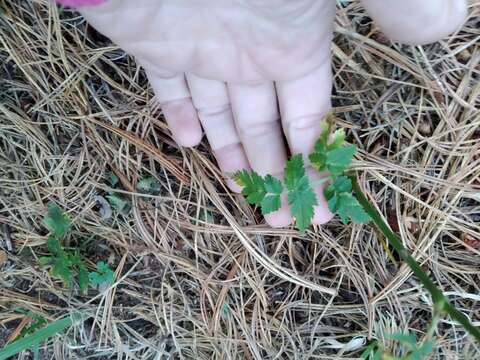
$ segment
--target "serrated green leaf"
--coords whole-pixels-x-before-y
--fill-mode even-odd
[[[67,255],[70,267],[71,266],[76,266],[83,265],[83,261],[79,253],[77,252],[71,253],[73,252],[69,252]]]
[[[100,280],[100,276],[99,274],[95,272],[91,272],[89,275],[89,282],[91,286],[96,287],[103,282]]]
[[[96,264],[96,266],[97,270],[102,273],[107,273],[111,272],[113,275],[113,271],[111,270],[109,265],[103,261],[101,261]]]
[[[277,179],[270,175],[267,175],[264,179],[264,185],[266,192],[265,198],[261,201],[261,206],[262,214],[265,215],[276,211],[280,209],[281,205],[281,195],[283,191],[283,186],[280,180]]]
[[[137,190],[140,192],[154,195],[159,193],[161,188],[160,185],[159,181],[153,177],[148,177],[139,181],[137,185]]]
[[[369,215],[365,211],[356,198],[350,193],[339,193],[337,196],[338,198],[336,206],[336,214],[339,215],[343,223],[346,224],[351,220],[360,223],[369,221],[370,219]]]
[[[303,158],[301,154],[298,154],[291,157],[287,162],[285,167],[284,178],[285,185],[287,189],[293,189],[298,185],[296,185],[305,175],[305,171]]]
[[[345,176],[340,176],[338,177],[337,177],[334,183],[334,186],[337,192],[351,192],[352,190],[352,184],[351,179]]]
[[[110,204],[113,209],[117,212],[124,215],[128,214],[131,208],[131,207],[130,203],[118,195],[112,194],[113,195],[109,195],[106,197]]]
[[[254,171],[243,170],[236,173],[233,177],[239,186],[243,186],[242,193],[246,198],[249,203],[253,205],[261,205],[264,198],[267,193],[264,180],[259,174]]]
[[[360,204],[357,199],[354,198],[356,203],[356,205],[351,207],[350,212],[350,216],[353,222],[360,223],[370,222],[371,218],[366,212]]]
[[[319,137],[315,145],[315,150],[319,152],[323,152],[327,150],[328,146],[328,140],[331,128],[331,126],[330,121],[322,121],[320,125],[320,130],[321,132]]]
[[[318,204],[315,194],[309,183],[308,178],[304,178],[304,180],[300,181],[298,188],[294,190],[290,190],[288,193],[288,201],[291,209],[292,215],[296,222],[296,226],[300,231],[304,231],[311,223],[314,213],[314,206]]]
[[[329,151],[328,152],[326,158],[326,167],[329,172],[334,175],[338,175],[343,173],[350,165],[352,161],[354,155],[356,151],[356,145],[348,145],[350,146],[343,147]]]
[[[328,142],[330,128],[328,124],[322,126],[322,132],[314,147],[314,152],[309,157],[312,167],[321,172],[326,171],[330,172],[333,176],[342,174],[350,165],[356,149],[355,145],[345,146],[345,131],[342,129],[336,130],[332,136],[332,140],[330,144]]]
[[[282,194],[283,190],[283,186],[281,181],[274,177],[270,175],[266,175],[264,179],[264,183],[266,192],[270,194],[274,194],[278,195]]]
[[[281,205],[281,200],[280,196],[283,191],[283,185],[279,180],[270,175],[265,176],[264,178],[254,171],[241,170],[232,176],[238,185],[243,187],[242,193],[250,204],[258,205],[261,206],[262,214],[265,215],[278,210]]]
[[[52,276],[61,280],[62,280],[66,287],[70,287],[71,282],[72,278],[72,272],[70,268],[72,265],[69,254],[65,252],[58,238],[53,235],[50,235],[47,241],[47,247],[49,251],[53,256],[51,257],[45,258],[44,257],[40,264],[51,266],[50,272]]]
[[[334,194],[327,199],[327,204],[330,211],[334,214],[337,212],[338,208],[338,200],[337,193],[332,193]]]
[[[266,194],[266,191],[264,183],[262,177],[255,172],[251,172],[251,179],[252,181],[250,185],[251,187],[248,188],[248,192],[247,199],[250,204],[255,204],[260,205]]]
[[[281,199],[280,195],[266,195],[262,201],[261,203],[261,207],[262,215],[266,215],[279,210],[281,206]]]
[[[352,185],[351,181],[348,177],[344,176],[340,176],[336,178],[334,182],[325,189],[324,194],[327,200],[329,200],[337,194],[339,193],[346,192],[351,192],[352,190]]]
[[[67,234],[71,225],[70,219],[57,205],[51,204],[49,207],[48,213],[44,220],[44,224],[51,232],[47,240],[47,248],[52,256],[40,258],[39,261],[42,266],[50,266],[50,272],[51,276],[60,279],[66,287],[70,287],[73,279],[73,275],[77,267],[79,276],[80,286],[83,287],[85,274],[83,269],[84,265],[82,258],[78,252],[71,252],[64,249],[61,243],[61,238]]]
[[[72,272],[69,265],[70,265],[68,260],[66,256],[61,256],[54,259],[50,272],[52,276],[61,279],[66,287],[70,287],[72,279]]]
[[[232,179],[240,186],[243,187],[247,186],[246,185],[250,180],[250,175],[249,171],[245,170],[241,170],[236,172],[232,175]]]
[[[63,248],[61,244],[59,239],[53,235],[50,235],[47,240],[47,248],[52,255],[57,256],[63,252]]]
[[[296,222],[296,227],[303,232],[311,223],[314,212],[314,206],[317,205],[317,200],[309,179],[306,175],[305,172],[303,157],[300,155],[294,155],[287,163],[285,169],[285,185],[287,189],[288,202],[293,216]]]
[[[48,211],[46,216],[43,221],[44,224],[47,228],[55,237],[60,238],[64,237],[68,232],[71,226],[71,222],[67,214],[63,212],[63,210],[57,205],[51,202],[48,206]]]
[[[350,219],[355,222],[359,222],[360,223],[370,221],[370,216],[365,211],[359,202],[352,194],[352,184],[349,178],[345,176],[340,176],[335,179],[336,180],[324,190],[324,195],[327,201],[328,206],[331,212],[339,215],[343,223],[347,224]]]
[[[341,148],[345,146],[345,141],[346,135],[344,129],[338,129],[333,133],[332,137],[332,141],[330,145],[328,145],[328,150],[333,150]]]
[[[113,282],[115,278],[115,274],[111,268],[105,262],[101,261],[102,262],[98,262],[96,267],[98,271],[89,273],[89,280],[91,285],[95,287],[102,285],[107,285],[113,283]]]
[[[87,268],[84,264],[80,264],[78,268],[78,283],[81,293],[85,294],[87,292],[89,283],[89,273]]]
[[[326,153],[322,152],[315,152],[309,155],[309,159],[313,168],[320,172],[325,171],[326,169],[326,159],[327,161]]]

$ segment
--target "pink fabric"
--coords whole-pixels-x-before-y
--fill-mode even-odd
[[[98,5],[105,2],[107,0],[56,0],[58,3],[67,6],[76,7],[87,6],[91,6]]]

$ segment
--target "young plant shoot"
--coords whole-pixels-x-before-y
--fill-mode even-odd
[[[281,206],[281,195],[286,192],[289,205],[298,229],[304,231],[310,226],[314,212],[314,207],[318,202],[311,182],[306,174],[303,156],[298,154],[291,157],[287,162],[285,167],[283,183],[279,180],[270,175],[262,176],[254,171],[238,171],[233,177],[237,184],[243,187],[242,193],[250,204],[260,206],[263,215],[279,210]],[[369,221],[370,217],[365,211],[353,194],[352,182],[345,174],[351,164],[356,150],[356,146],[347,144],[345,140],[345,133],[342,128],[330,135],[330,122],[325,120],[322,124],[322,132],[309,159],[313,168],[325,175],[323,181],[329,181],[330,185],[325,188],[324,195],[327,200],[330,211],[340,217],[343,223],[347,224],[350,220],[361,223]]]

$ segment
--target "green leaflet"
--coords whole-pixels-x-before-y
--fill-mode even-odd
[[[161,187],[159,181],[153,177],[147,177],[142,179],[138,182],[136,187],[139,192],[149,194],[156,195],[160,193]]]
[[[330,211],[339,215],[343,223],[346,224],[351,220],[360,223],[370,221],[370,216],[365,211],[356,198],[352,194],[352,184],[350,179],[345,176],[338,176],[332,184],[325,189],[324,194],[328,204]]]
[[[126,200],[120,196],[115,194],[111,194],[111,195],[106,196],[107,199],[114,210],[119,213],[125,215],[129,213],[131,209],[131,204]]]
[[[314,206],[317,205],[317,200],[309,179],[306,174],[302,155],[294,155],[287,163],[285,169],[285,185],[287,189],[288,202],[293,216],[295,219],[297,228],[303,232],[311,223],[314,213]]]
[[[283,186],[280,180],[277,179],[270,175],[264,176],[264,182],[266,193],[264,198],[261,203],[262,213],[264,215],[274,212],[280,209],[281,205],[281,195],[283,191]]]
[[[283,191],[283,185],[279,180],[270,175],[263,177],[254,171],[241,170],[232,176],[238,185],[243,187],[242,193],[250,204],[261,206],[262,214],[265,215],[278,210],[281,206],[281,199],[280,197]]]
[[[317,141],[315,145],[314,151],[309,157],[313,167],[319,172],[327,171],[333,175],[340,175],[349,167],[356,151],[356,145],[346,145],[345,138],[345,133],[343,129],[341,129],[334,132],[330,145],[328,142],[328,133],[323,133]]]
[[[91,272],[88,276],[90,284],[94,287],[97,287],[101,285],[108,285],[114,282],[115,276],[114,271],[110,268],[108,264],[102,261],[101,261],[96,264],[97,272]]]
[[[328,151],[326,155],[326,170],[333,175],[339,175],[343,173],[350,165],[352,161],[354,155],[356,151],[356,145],[350,145],[348,146]]]
[[[48,213],[44,219],[44,224],[50,231],[47,241],[47,248],[51,256],[39,258],[39,261],[42,266],[49,266],[51,276],[61,280],[67,288],[71,287],[75,274],[76,274],[81,293],[85,293],[88,287],[88,272],[82,258],[78,252],[74,251],[65,250],[61,242],[62,238],[66,236],[71,226],[68,216],[56,205],[49,205]]]
[[[295,219],[296,227],[303,232],[311,223],[314,213],[314,208],[318,203],[315,193],[309,178],[306,174],[304,161],[302,155],[294,155],[287,161],[284,172],[284,184],[270,175],[263,177],[253,171],[242,170],[233,175],[235,180],[243,188],[242,193],[249,203],[260,206],[264,215],[277,210],[281,207],[281,195],[285,187],[292,215]],[[324,192],[330,210],[339,216],[344,223],[352,220],[356,222],[365,222],[371,219],[357,200],[352,194],[352,183],[344,174],[351,164],[354,155],[356,151],[356,146],[346,144],[346,132],[342,129],[336,130],[330,137],[330,125],[328,121],[321,123],[322,131],[314,147],[314,151],[309,157],[312,167],[321,172],[328,172],[332,181],[331,185],[326,188]]]
[[[71,222],[67,214],[63,212],[63,211],[57,204],[50,203],[48,207],[48,211],[46,216],[43,221],[44,224],[54,237],[60,238],[64,237],[68,232],[71,226]]]

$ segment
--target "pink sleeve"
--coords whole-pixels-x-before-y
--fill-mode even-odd
[[[105,2],[107,0],[56,0],[58,3],[67,6],[75,7],[90,6],[98,5]]]

